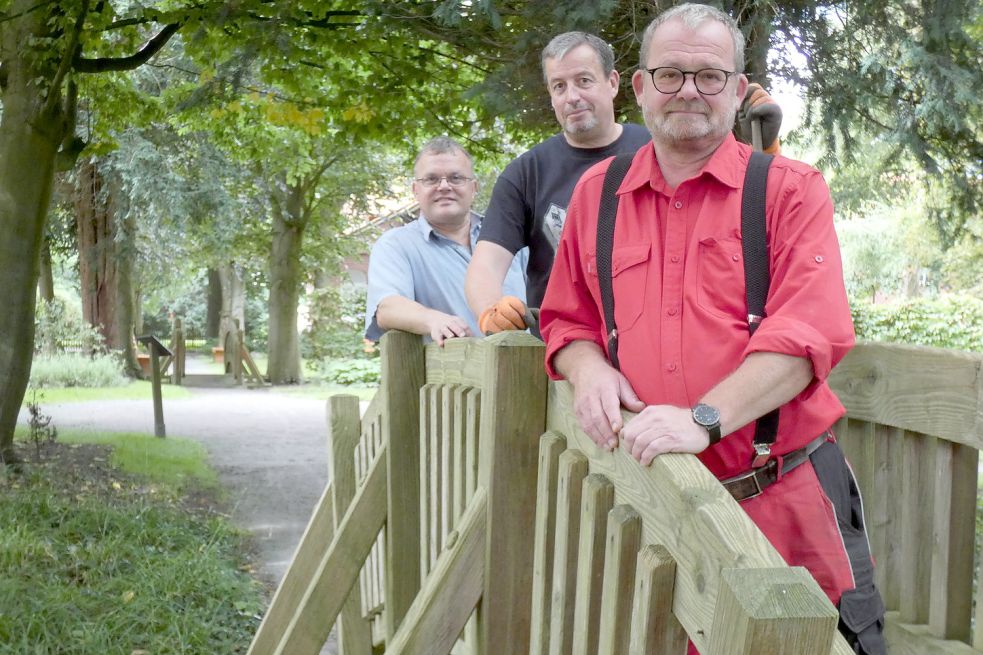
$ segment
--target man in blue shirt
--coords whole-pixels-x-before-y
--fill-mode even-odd
[[[414,166],[413,194],[420,205],[420,217],[409,224],[384,233],[372,248],[369,265],[366,322],[366,338],[377,341],[385,330],[398,329],[422,335],[442,345],[447,338],[480,335],[476,318],[470,310],[464,296],[464,279],[480,229],[481,217],[470,210],[478,187],[470,155],[454,140],[443,136],[432,139],[421,149]],[[507,293],[525,299],[525,251],[521,251],[510,264],[505,282]]]

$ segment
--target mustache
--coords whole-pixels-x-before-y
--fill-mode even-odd
[[[666,104],[664,111],[669,112],[677,111],[696,112],[702,113],[706,115],[710,113],[709,107],[705,102],[698,100],[691,101],[681,100],[674,100]]]

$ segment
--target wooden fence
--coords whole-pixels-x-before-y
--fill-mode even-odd
[[[392,332],[382,339],[382,387],[360,420],[356,398],[336,395],[328,404],[332,479],[249,651],[251,655],[316,655],[337,620],[343,654],[398,653],[512,654],[685,653],[688,638],[706,655],[739,653],[844,654],[851,652],[836,632],[837,613],[805,570],[788,567],[731,497],[692,455],[666,455],[644,469],[622,451],[602,452],[575,426],[569,384],[547,382],[542,371],[543,344],[525,334],[508,334],[423,348],[418,337]],[[863,487],[878,578],[890,611],[888,634],[892,653],[979,654],[970,644],[977,452],[982,436],[980,358],[926,349],[860,345],[836,371],[834,382],[851,415],[837,427]]]

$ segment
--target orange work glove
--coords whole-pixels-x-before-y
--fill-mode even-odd
[[[488,335],[507,330],[523,330],[527,327],[524,317],[526,310],[526,305],[518,298],[514,296],[504,296],[493,305],[483,311],[478,321],[479,327],[484,334]]]
[[[755,118],[760,120],[763,151],[775,155],[780,154],[780,146],[779,135],[782,119],[782,111],[780,107],[768,93],[758,83],[750,83],[748,87],[744,99],[738,112],[738,131],[742,141],[752,144],[752,122]]]

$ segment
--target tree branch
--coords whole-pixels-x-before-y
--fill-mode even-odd
[[[89,0],[84,0],[77,19],[69,36],[64,54],[56,72],[51,81],[44,109],[44,114],[55,115],[56,107],[61,101],[61,95],[59,91],[66,76],[71,69],[72,62],[76,53],[79,48],[80,36],[84,28],[85,19],[89,10]]]
[[[121,71],[132,70],[144,64],[159,51],[180,28],[182,23],[173,23],[167,25],[138,52],[130,56],[117,58],[105,58],[87,59],[79,56],[75,57],[72,63],[75,71],[82,73],[97,73],[111,71]]]

